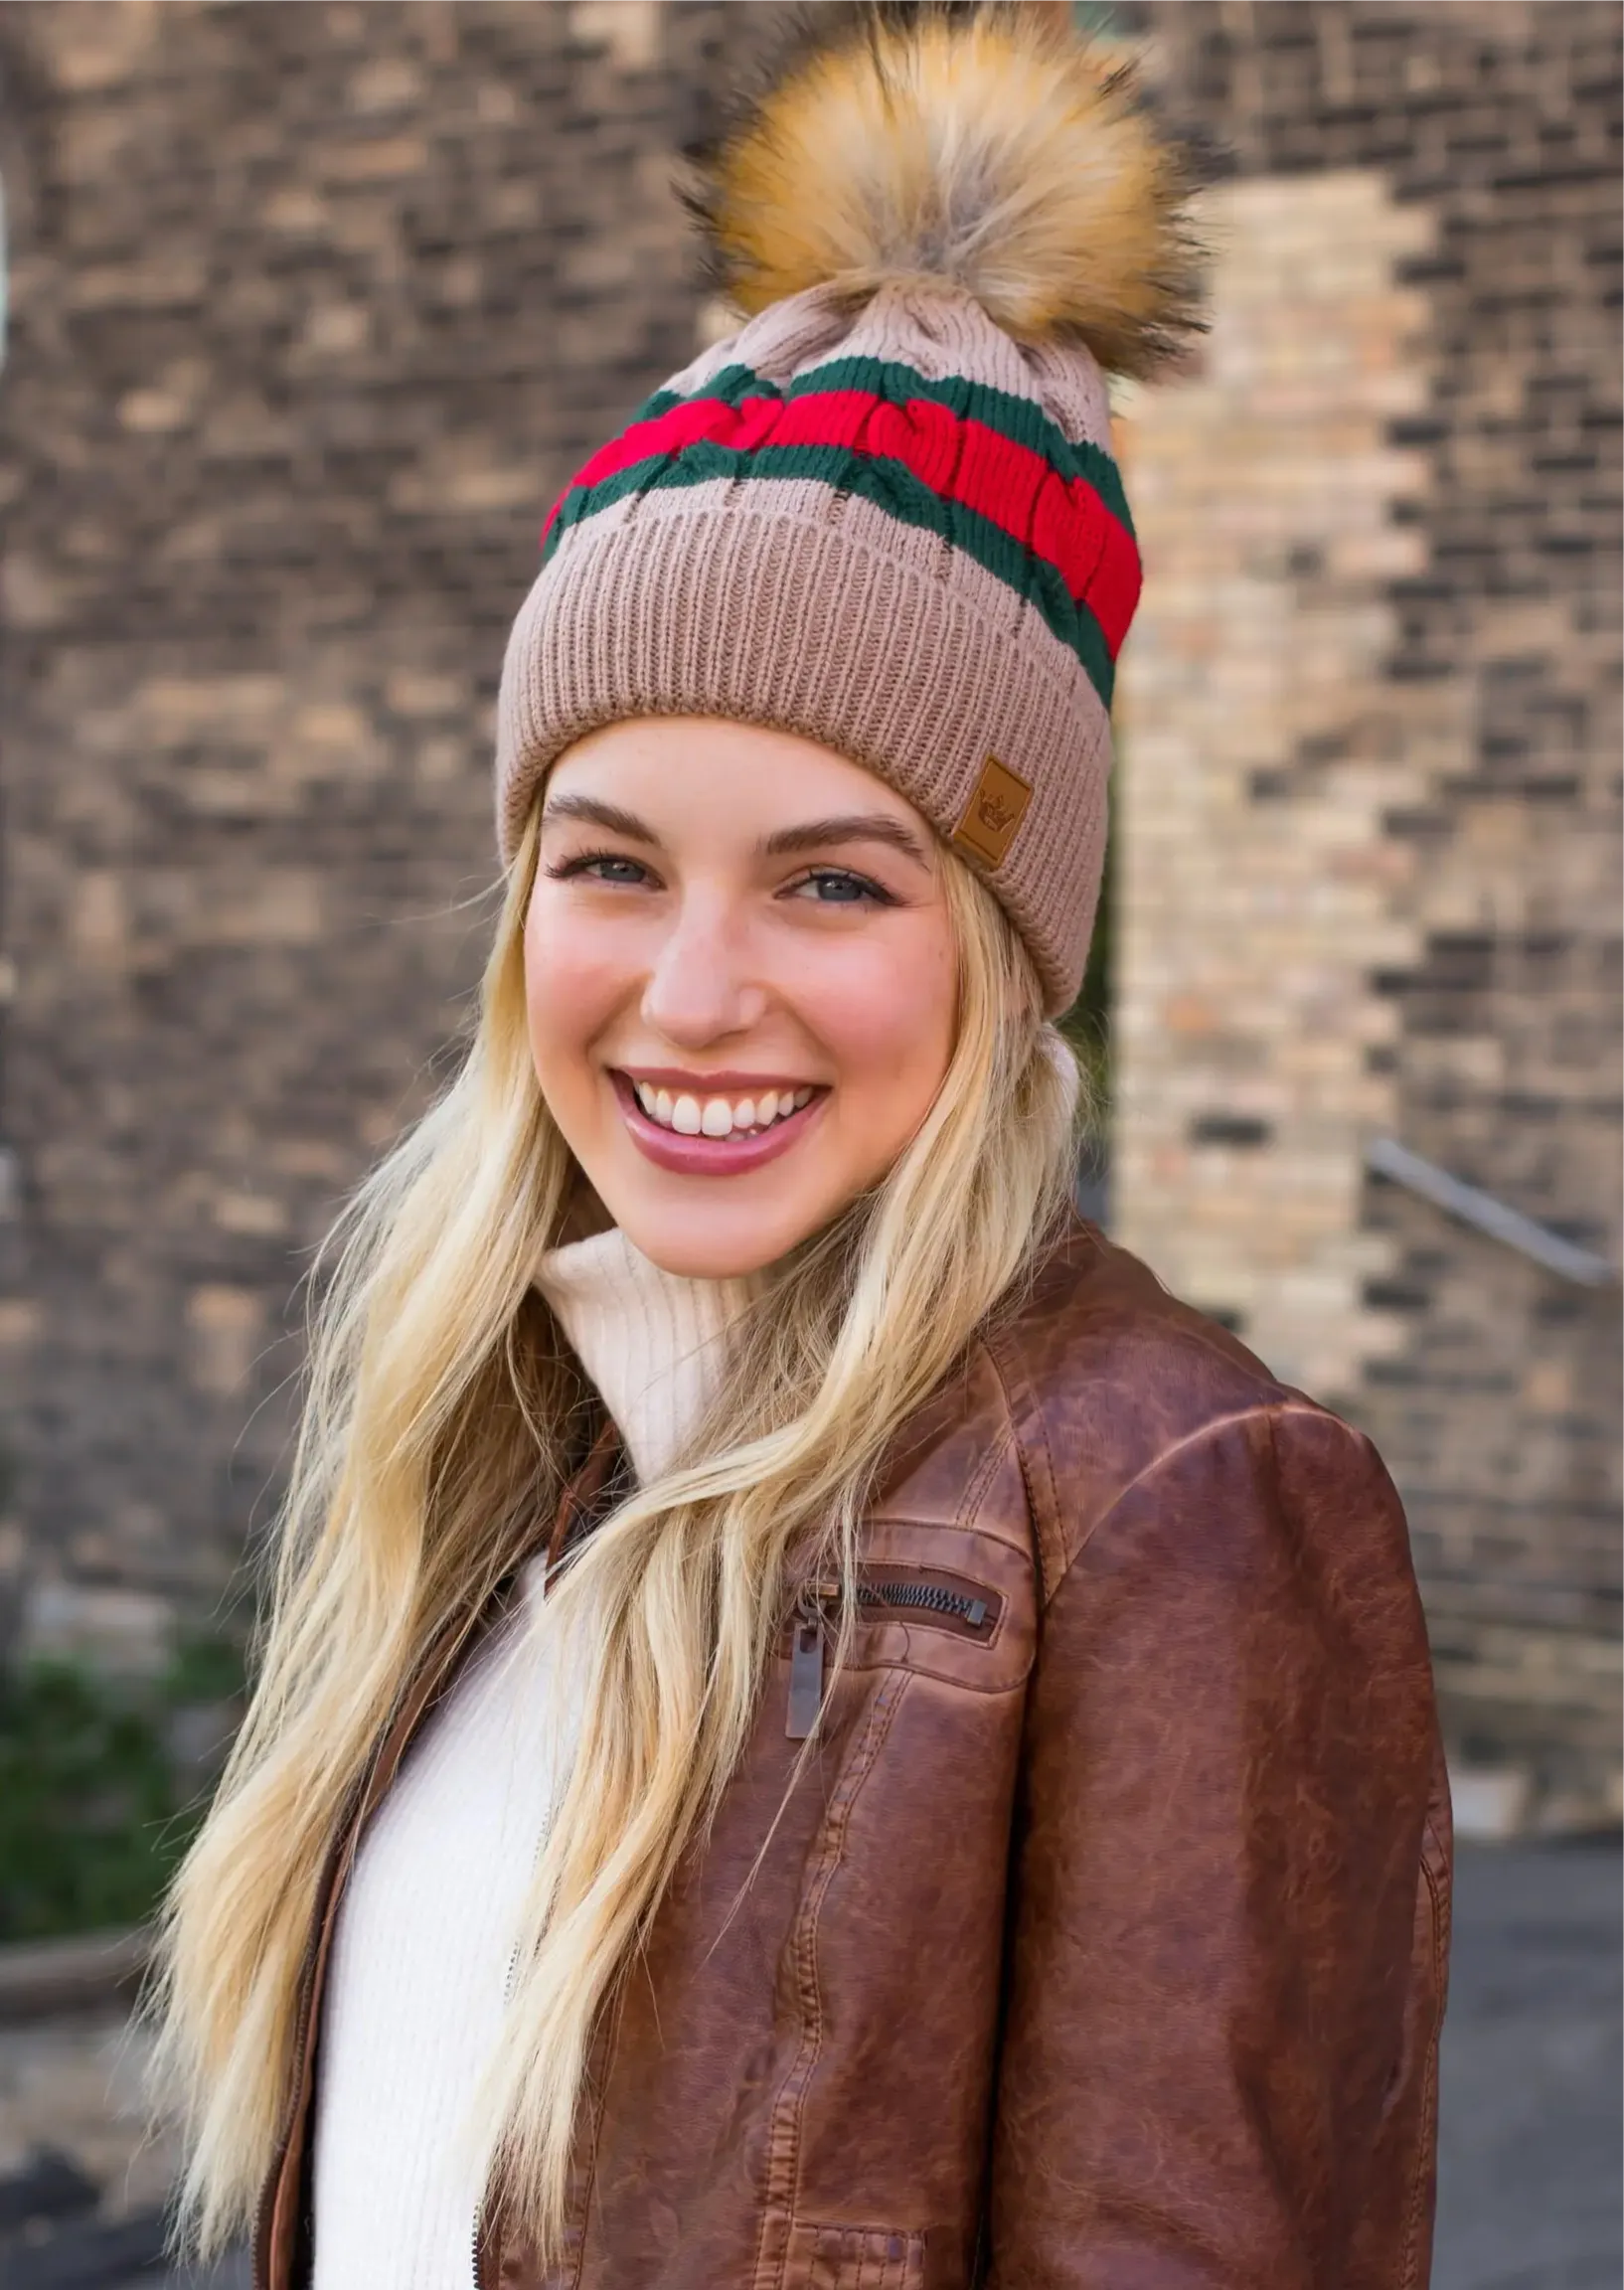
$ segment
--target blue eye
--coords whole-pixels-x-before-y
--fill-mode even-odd
[[[641,863],[622,854],[607,852],[587,852],[547,868],[546,873],[554,880],[584,878],[615,886],[636,885],[648,880],[648,871]]]
[[[793,895],[808,895],[814,902],[849,906],[865,904],[891,905],[896,903],[891,894],[872,880],[849,870],[827,868],[813,870],[789,888]]]

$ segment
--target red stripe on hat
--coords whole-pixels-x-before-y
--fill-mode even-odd
[[[688,399],[650,420],[634,423],[591,456],[556,503],[543,530],[543,543],[564,500],[640,462],[706,442],[745,454],[763,446],[838,446],[872,457],[897,460],[941,498],[974,511],[1057,570],[1071,595],[1092,612],[1114,660],[1131,621],[1141,588],[1141,567],[1135,539],[1084,478],[1066,479],[1039,452],[931,400],[914,397],[900,404],[863,392],[839,391],[782,399],[762,394],[733,403],[718,399]]]

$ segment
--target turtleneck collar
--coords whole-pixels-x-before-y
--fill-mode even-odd
[[[760,1291],[761,1276],[709,1280],[669,1274],[644,1256],[617,1227],[547,1252],[540,1264],[536,1281],[620,1433],[639,1481],[645,1484],[668,1466],[710,1404],[726,1367],[726,1332]]]

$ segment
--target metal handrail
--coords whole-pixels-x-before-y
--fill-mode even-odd
[[[1593,1289],[1615,1284],[1619,1274],[1604,1256],[1571,1242],[1483,1190],[1465,1182],[1391,1138],[1379,1136],[1367,1144],[1366,1163],[1374,1173],[1400,1185],[1450,1215],[1506,1244],[1569,1282]]]

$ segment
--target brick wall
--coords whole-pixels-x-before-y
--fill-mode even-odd
[[[1222,304],[1205,368],[1189,390],[1135,407],[1135,451],[1153,528],[1147,604],[1127,663],[1120,1188],[1129,1227],[1154,1258],[1374,1430],[1407,1497],[1456,1760],[1529,1775],[1532,1818],[1560,1823],[1618,1811],[1618,1296],[1573,1288],[1361,1170],[1366,1138],[1383,1132],[1617,1263],[1619,1251],[1619,13],[1598,5],[1189,5],[1118,11],[1154,40],[1166,101],[1228,147],[1230,175],[1214,196]]]
[[[1121,421],[1128,485],[1148,569],[1147,593],[1125,656],[1118,716],[1124,759],[1118,806],[1123,892],[1116,957],[1114,1201],[1120,1230],[1179,1291],[1238,1329],[1283,1376],[1344,1406],[1399,1333],[1365,1301],[1371,1275],[1390,1268],[1391,1246],[1361,1229],[1362,1137],[1396,1122],[1394,1082],[1371,1058],[1395,1038],[1395,1015],[1370,982],[1416,951],[1399,900],[1386,814],[1419,786],[1403,709],[1376,702],[1398,625],[1386,583],[1422,561],[1423,542],[1391,515],[1420,479],[1415,457],[1388,442],[1393,417],[1425,402],[1415,351],[1426,305],[1393,271],[1430,239],[1427,217],[1395,203],[1379,173],[1344,167],[1292,184],[1268,176],[1218,185],[1205,204],[1215,254],[1212,327],[1194,379],[1132,397]]]
[[[0,394],[6,940],[13,962],[0,1137],[15,1157],[15,1213],[0,1229],[0,1381],[30,1548],[29,1635],[148,1648],[172,1600],[211,1595],[227,1575],[287,1437],[290,1292],[337,1199],[422,1099],[475,977],[489,920],[491,706],[506,628],[534,570],[541,515],[569,468],[694,346],[698,295],[689,238],[668,179],[732,11],[614,5],[119,5],[0,10],[0,161],[11,219],[11,334]]]

